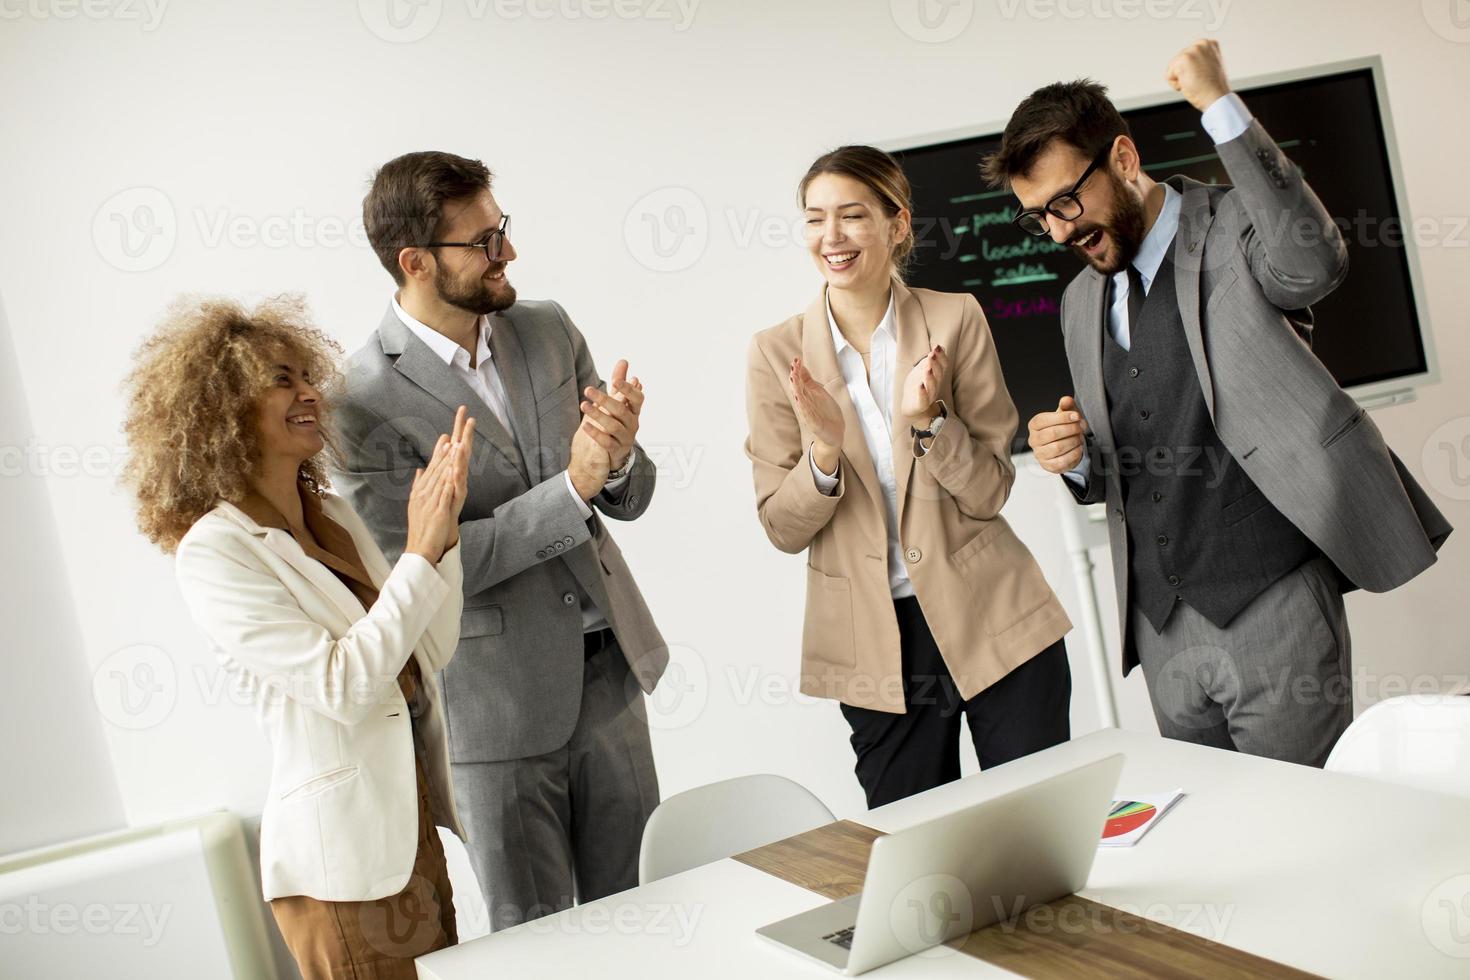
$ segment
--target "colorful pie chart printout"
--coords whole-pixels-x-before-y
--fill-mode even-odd
[[[1165,815],[1184,794],[1182,788],[1162,793],[1130,791],[1124,799],[1111,801],[1099,843],[1103,847],[1128,847],[1133,845]]]
[[[1158,809],[1151,803],[1128,801],[1115,801],[1110,810],[1103,832],[1104,839],[1121,836],[1141,827],[1154,817]]]

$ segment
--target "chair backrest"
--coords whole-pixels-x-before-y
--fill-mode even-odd
[[[689,790],[664,800],[650,816],[644,831],[640,855],[640,883],[648,883],[831,823],[834,815],[817,797],[799,784],[779,775],[761,774],[734,778]]]
[[[1325,766],[1326,770],[1369,776],[1403,784],[1470,797],[1470,695],[1394,696],[1371,706],[1348,727],[1331,752]]]

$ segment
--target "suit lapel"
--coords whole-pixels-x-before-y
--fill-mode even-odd
[[[1087,406],[1085,417],[1097,443],[1105,449],[1111,450],[1113,444],[1103,370],[1103,346],[1106,342],[1107,303],[1110,279],[1089,268],[1084,273],[1083,285],[1079,297],[1080,313],[1072,315],[1073,324],[1067,325],[1074,335],[1072,354],[1076,359],[1076,380],[1080,390],[1074,394],[1079,406]],[[1101,411],[1089,411],[1093,406]]]
[[[292,535],[283,529],[261,525],[234,504],[221,502],[217,509],[256,537],[309,581],[337,608],[348,626],[363,618],[367,612],[351,589],[347,587],[329,567],[308,555]],[[347,532],[351,538],[372,586],[380,590],[392,571],[370,531],[345,499],[329,493],[322,501],[323,513]],[[413,654],[426,678],[433,675],[432,667],[416,646]]]
[[[450,420],[460,404],[468,406],[476,419],[476,434],[503,455],[530,486],[527,470],[511,436],[499,422],[495,414],[473,389],[399,319],[391,305],[379,328],[379,340],[385,355],[395,358],[395,366],[399,373],[440,402],[448,411]],[[448,432],[450,426],[444,425],[441,431]]]
[[[1205,185],[1185,178],[1179,178],[1176,186],[1182,193],[1179,223],[1173,246],[1177,300],[1184,331],[1207,408],[1212,419],[1214,415],[1213,386],[1204,349],[1201,320],[1201,294],[1205,239],[1213,218]]]
[[[519,445],[523,447],[541,447],[541,442],[534,390],[526,358],[511,317],[503,315],[490,316],[490,345],[495,366],[506,394],[506,408],[518,436]],[[543,478],[541,453],[534,451],[521,456],[531,484],[539,483]]]
[[[360,601],[329,567],[306,554],[298,542],[287,530],[261,525],[234,504],[222,501],[217,507],[223,514],[263,541],[272,551],[289,564],[338,608],[348,624],[355,622],[367,613]],[[362,544],[353,536],[361,554]]]
[[[803,317],[802,336],[802,359],[812,377],[825,388],[841,409],[844,420],[843,456],[847,459],[850,472],[875,500],[881,499],[876,469],[865,442],[860,421],[847,389],[838,361],[826,309],[825,287],[816,302],[809,307]]]
[[[897,510],[900,526],[914,459],[909,422],[904,421],[901,409],[904,384],[910,371],[929,351],[932,343],[921,304],[909,289],[896,279],[892,283],[896,323],[897,343],[892,382],[893,387],[891,407],[892,431],[892,455],[897,496]]]

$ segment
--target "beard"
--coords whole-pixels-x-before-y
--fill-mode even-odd
[[[1075,232],[1072,238],[1073,242],[1086,238],[1099,228],[1103,229],[1111,240],[1109,249],[1095,259],[1079,246],[1074,244],[1070,246],[1078,257],[1104,275],[1112,275],[1126,268],[1137,255],[1145,235],[1146,216],[1143,205],[1113,173],[1107,172],[1113,191],[1113,209],[1104,221]]]
[[[434,284],[441,299],[455,307],[476,315],[489,315],[509,308],[516,302],[516,291],[507,278],[493,281],[478,277],[467,283],[452,278],[441,263],[436,270]],[[504,272],[505,263],[496,263],[497,268],[492,268],[489,272]]]

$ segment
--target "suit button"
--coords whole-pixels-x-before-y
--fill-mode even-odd
[[[564,544],[569,547],[573,546],[575,540],[570,536],[566,536],[563,540]]]
[[[1176,587],[1181,584],[1181,578],[1177,575],[1169,575],[1167,580],[1169,585]]]
[[[537,559],[543,559],[547,557],[545,550],[539,550],[536,554]]]
[[[565,545],[559,541],[553,544],[553,551],[559,553],[565,550]]]
[[[906,560],[911,564],[919,562],[922,557],[922,553],[920,549],[916,548],[908,548],[905,553]]]
[[[1122,509],[1115,509],[1115,516],[1120,520],[1122,520],[1124,516]]]
[[[1145,409],[1139,412],[1140,419],[1145,420],[1149,419],[1151,413]]]
[[[1151,494],[1151,498],[1153,502],[1159,502],[1163,499],[1163,495],[1159,491],[1155,491]]]
[[[1198,243],[1192,240],[1187,247],[1187,252],[1193,253],[1196,248]]]
[[[1140,372],[1137,367],[1131,367],[1128,372],[1130,377],[1134,378],[1138,377]]]
[[[1156,539],[1158,545],[1162,546],[1166,546],[1169,542],[1167,535],[1159,534]]]
[[[568,592],[563,595],[562,600],[564,605],[571,606],[577,603],[577,597],[575,593],[571,592]]]

